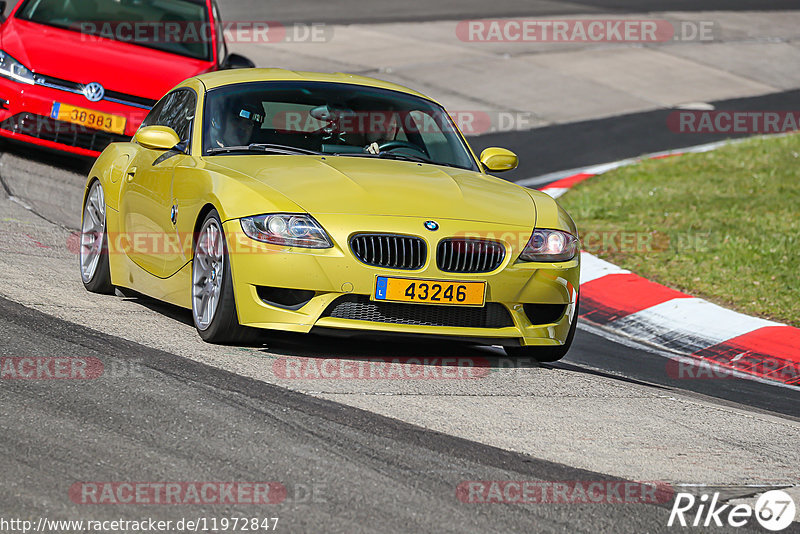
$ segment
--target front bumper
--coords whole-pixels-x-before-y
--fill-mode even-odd
[[[231,266],[239,323],[251,327],[307,333],[313,329],[353,330],[362,332],[446,336],[464,339],[495,340],[495,344],[520,345],[562,345],[576,317],[577,289],[579,285],[579,258],[559,263],[517,263],[516,259],[530,235],[531,229],[462,221],[440,221],[440,231],[422,233],[407,230],[411,228],[423,229],[424,219],[404,217],[327,215],[316,217],[336,243],[332,249],[319,250],[279,247],[256,242],[243,234],[238,220],[226,221],[224,230],[229,239]],[[483,281],[487,282],[486,303],[483,308],[388,302],[372,300],[377,276],[463,281]],[[429,252],[424,267],[414,271],[386,269],[363,264],[354,257],[348,246],[353,227],[371,232],[415,235],[426,240]],[[438,269],[434,253],[440,239],[466,234],[473,235],[489,235],[504,242],[507,252],[504,262],[493,272],[482,274],[448,273]],[[259,294],[260,288],[283,288],[307,291],[310,298],[295,306],[270,304]],[[550,310],[540,316],[538,309]]]
[[[91,102],[82,95],[40,85],[30,85],[0,78],[0,136],[48,148],[85,156],[97,157],[107,145],[113,142],[127,141],[131,138],[150,110],[107,101]],[[125,131],[123,135],[106,132],[51,119],[51,113],[55,102],[126,117]]]

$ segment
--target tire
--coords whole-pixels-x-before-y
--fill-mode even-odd
[[[543,363],[549,363],[561,360],[569,351],[574,338],[577,326],[579,309],[579,299],[578,299],[575,312],[575,319],[571,326],[564,344],[557,346],[545,346],[541,347],[535,346],[507,346],[503,348],[509,357],[516,358],[531,358]]]
[[[239,344],[252,341],[257,337],[254,330],[240,325],[237,314],[228,252],[220,218],[216,210],[212,210],[205,218],[194,245],[192,265],[192,283],[191,292],[193,321],[200,337],[206,342],[216,344]]]
[[[111,277],[109,261],[108,239],[106,231],[106,207],[103,188],[99,181],[95,181],[91,185],[83,206],[78,260],[83,285],[89,292],[101,294],[114,294],[114,287],[111,283]]]

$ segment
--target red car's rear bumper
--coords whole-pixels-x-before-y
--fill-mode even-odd
[[[29,85],[16,82],[0,77],[0,136],[84,156],[96,157],[109,143],[127,140],[134,134],[150,109],[106,101],[91,102],[81,94],[39,85]],[[91,110],[126,117],[124,134],[116,134],[55,120],[51,116],[55,102]]]

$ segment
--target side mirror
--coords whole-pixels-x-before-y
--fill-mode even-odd
[[[133,140],[145,148],[156,150],[168,150],[172,149],[182,141],[174,130],[165,126],[148,126],[138,130],[134,136]]]
[[[519,162],[516,154],[504,148],[488,148],[482,152],[480,159],[481,163],[489,170],[495,172],[501,172],[516,169]]]
[[[241,55],[232,53],[227,56],[223,62],[221,66],[222,69],[231,69],[250,68],[254,68],[255,64],[249,59]]]

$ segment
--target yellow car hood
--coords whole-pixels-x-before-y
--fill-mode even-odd
[[[532,228],[537,220],[534,201],[525,189],[501,179],[462,169],[410,162],[357,157],[272,155],[264,156],[227,155],[208,158],[213,164],[251,177],[283,195],[310,214],[382,215],[465,220],[496,223]]]

